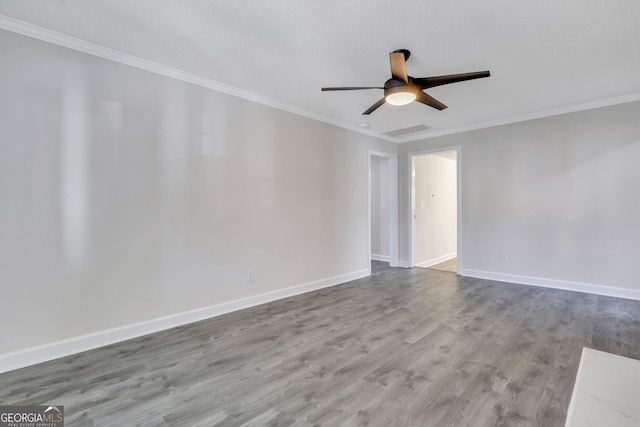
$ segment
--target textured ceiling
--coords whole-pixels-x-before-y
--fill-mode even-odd
[[[240,88],[349,126],[367,123],[371,132],[382,133],[422,125],[431,128],[425,134],[631,94],[640,93],[640,2],[636,0],[539,0],[534,2],[495,0],[460,1],[300,0],[293,1],[161,0],[42,0],[38,1],[0,0],[1,14]],[[381,90],[321,93],[321,86],[381,85],[390,77],[388,52],[405,47],[413,52],[407,66],[409,74],[417,77],[484,70],[491,70],[492,77],[433,88],[427,92],[450,107],[440,112],[418,103],[400,107],[384,105],[369,117],[360,114],[383,95]]]

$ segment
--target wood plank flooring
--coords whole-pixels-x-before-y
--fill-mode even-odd
[[[640,302],[468,278],[430,269],[392,269],[377,261],[371,277],[316,291],[16,371],[0,375],[0,405],[64,404],[67,426],[403,426],[563,426],[583,345],[640,360]]]
[[[457,258],[453,258],[451,259],[425,268],[427,268],[435,270],[446,271],[456,273],[457,271]]]

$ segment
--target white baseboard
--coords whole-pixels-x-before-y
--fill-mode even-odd
[[[602,285],[552,279],[492,272],[461,268],[459,274],[463,276],[518,284],[536,286],[580,292],[634,300],[640,300],[640,290],[607,286]]]
[[[358,271],[311,282],[211,306],[189,311],[102,331],[8,353],[0,354],[0,373],[6,372],[101,347],[179,326],[203,320],[224,314],[277,300],[359,279],[370,275],[370,269]]]
[[[398,267],[405,268],[411,268],[411,266],[409,262],[405,261],[399,261],[398,266]]]
[[[390,257],[385,255],[373,254],[370,255],[371,260],[375,260],[379,261],[388,262],[390,261]]]
[[[424,268],[444,262],[457,257],[457,254],[458,253],[454,252],[449,254],[429,260],[425,261],[415,264],[416,267],[420,267]]]

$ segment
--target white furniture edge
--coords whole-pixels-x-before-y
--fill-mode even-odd
[[[571,424],[571,420],[575,404],[576,396],[579,388],[579,384],[581,377],[582,370],[584,365],[583,360],[584,360],[587,347],[583,347],[581,354],[581,358],[580,358],[578,370],[576,376],[569,406],[567,410],[567,415],[565,423],[565,427],[569,427]]]

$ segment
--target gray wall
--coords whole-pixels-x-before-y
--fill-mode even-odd
[[[630,290],[627,295],[640,298],[640,199],[637,194],[640,183],[640,102],[625,104],[402,144],[400,148],[400,260],[408,261],[409,175],[408,152],[459,145],[463,148],[457,165],[462,168],[462,246],[459,250],[462,273],[523,282],[534,277],[533,283],[567,288],[587,284],[598,285],[590,289],[597,291],[612,287]],[[509,252],[509,262],[500,261],[500,252]]]
[[[368,149],[396,153],[396,145],[213,91],[0,30],[0,207],[0,354],[219,304],[320,280],[365,271],[368,267]],[[254,269],[255,281],[247,282],[247,269]]]

